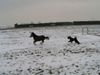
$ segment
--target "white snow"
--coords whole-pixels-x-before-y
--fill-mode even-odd
[[[100,71],[100,37],[93,34],[83,34],[82,36],[81,27],[83,26],[73,26],[71,27],[63,26],[61,27],[51,27],[33,28],[20,29],[4,30],[0,30],[0,75],[99,75]],[[50,37],[50,39],[49,40],[45,40],[44,44],[41,45],[40,42],[35,43],[38,45],[33,45],[33,38],[30,38],[30,32],[34,32],[39,35],[45,35]],[[77,36],[81,44],[80,45],[73,43],[69,43],[67,37],[70,35],[74,37]],[[89,26],[90,32],[95,31],[98,35],[100,31],[99,29],[100,27],[98,26],[93,28],[93,26]]]

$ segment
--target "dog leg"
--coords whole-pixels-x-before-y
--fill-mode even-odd
[[[36,45],[36,41],[33,41],[33,44]]]
[[[42,40],[41,44],[45,43],[44,42],[44,40]]]

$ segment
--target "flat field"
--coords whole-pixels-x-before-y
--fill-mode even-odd
[[[44,27],[38,28],[40,27],[34,28],[24,28],[20,29],[4,30],[0,30],[0,75],[100,75],[100,34],[100,26],[98,25],[89,25],[91,26],[67,26],[49,27]],[[45,40],[44,44],[41,45],[40,42],[37,42],[35,46],[33,43],[33,38],[30,38],[30,32],[34,32],[38,35],[44,35],[49,37],[50,38],[49,40]],[[73,42],[74,43],[69,43],[67,38],[68,36],[77,37],[81,44],[79,44],[79,45]],[[87,28],[87,27],[88,27],[88,31]]]

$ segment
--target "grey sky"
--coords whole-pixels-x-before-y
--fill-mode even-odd
[[[100,20],[100,0],[0,0],[0,26],[12,26],[16,23],[27,23],[34,22],[32,23],[43,22],[50,22],[61,21],[65,21],[82,20]]]

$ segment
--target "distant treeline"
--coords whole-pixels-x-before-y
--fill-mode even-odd
[[[100,24],[100,21],[75,21],[71,22],[57,22],[43,23],[36,23],[38,24],[33,23],[27,24],[17,24],[17,23],[13,26],[16,28],[23,28],[36,27],[40,27],[53,26],[64,26],[68,25],[66,26],[71,25],[95,25],[96,23],[96,25]]]
[[[15,27],[16,28],[21,28],[34,27],[40,27],[53,26],[60,26],[68,24],[66,25],[72,25],[72,22],[56,22],[54,23],[40,23],[34,24],[36,23],[24,24],[17,24],[16,22]]]
[[[100,24],[100,21],[75,21],[74,20],[73,25],[91,25]]]

